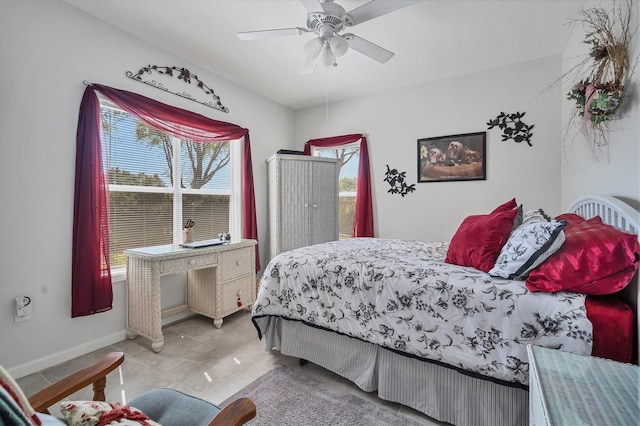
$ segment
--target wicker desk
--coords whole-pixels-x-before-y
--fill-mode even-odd
[[[530,409],[530,425],[565,425],[569,426],[588,425],[637,425],[640,421],[640,367],[594,357],[578,355],[551,349],[528,345],[528,352],[530,367],[530,387],[529,391]]]
[[[154,352],[161,352],[164,342],[161,318],[188,310],[212,318],[215,327],[220,328],[224,317],[254,303],[256,295],[255,278],[255,240],[242,240],[216,246],[194,249],[188,249],[175,245],[166,245],[132,249],[123,251],[127,259],[126,307],[126,329],[128,338],[133,339],[137,334],[150,339]],[[186,304],[162,311],[161,304],[160,277],[174,273],[187,272]]]

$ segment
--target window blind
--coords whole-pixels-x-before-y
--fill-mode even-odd
[[[112,268],[125,265],[123,249],[168,244],[182,243],[182,229],[185,222],[190,219],[196,223],[193,229],[196,240],[216,238],[219,233],[230,231],[230,221],[241,219],[231,218],[232,177],[231,144],[238,142],[203,143],[181,140],[151,127],[133,116],[104,103],[101,107],[102,132],[101,137],[109,180],[110,228],[110,258]]]

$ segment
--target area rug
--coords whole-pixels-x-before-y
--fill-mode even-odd
[[[329,383],[322,382],[286,367],[276,367],[241,390],[220,404],[223,408],[231,401],[241,397],[247,397],[253,400],[257,408],[257,417],[249,423],[253,426],[293,425],[298,426],[326,425],[337,426],[379,426],[398,425],[417,426],[421,424],[390,409],[359,397],[344,390],[332,388]]]

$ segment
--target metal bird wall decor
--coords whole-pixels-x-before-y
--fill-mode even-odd
[[[387,170],[385,174],[385,178],[384,181],[389,183],[390,189],[386,192],[393,194],[398,194],[403,197],[407,194],[411,192],[415,191],[415,184],[409,185],[405,184],[406,172],[400,172],[396,169],[390,169],[389,165],[386,165]]]
[[[520,143],[525,140],[529,146],[532,146],[531,139],[533,135],[531,131],[535,125],[526,125],[521,119],[526,113],[514,112],[516,113],[506,114],[502,112],[494,119],[490,120],[487,124],[489,130],[497,126],[503,131],[502,142],[511,139],[515,142]]]

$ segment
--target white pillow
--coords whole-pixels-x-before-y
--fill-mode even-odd
[[[521,224],[524,224],[534,222],[549,222],[554,220],[546,214],[543,209],[533,209],[535,210],[530,210],[525,213],[524,214],[522,219]]]
[[[565,240],[563,229],[567,222],[554,220],[547,216],[542,209],[525,212],[523,223],[512,232],[507,242],[502,248],[494,266],[489,272],[490,276],[523,280],[527,278],[529,271],[535,268],[560,249]]]

